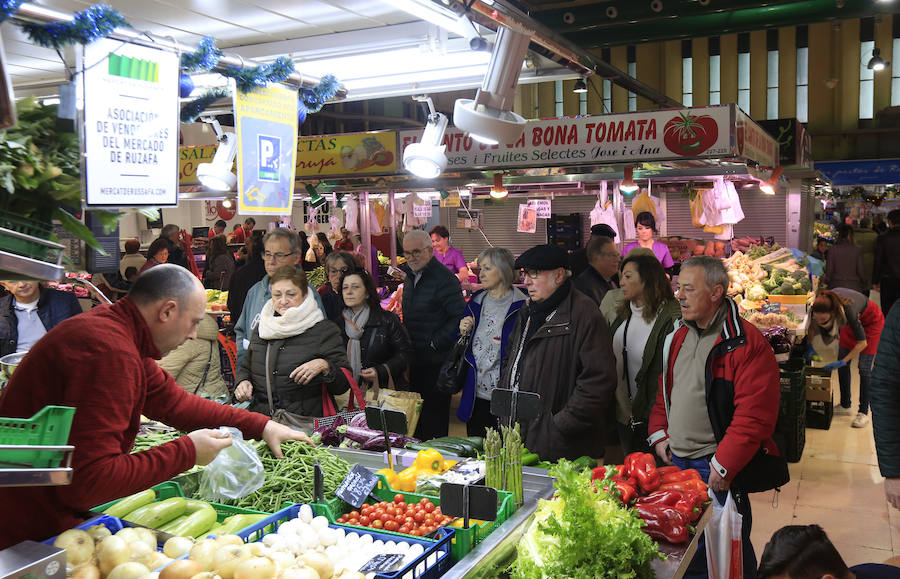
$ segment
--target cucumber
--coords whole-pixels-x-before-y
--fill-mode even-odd
[[[173,535],[182,536],[188,536],[196,538],[205,534],[216,524],[217,515],[214,509],[207,505],[207,508],[201,508],[189,515],[179,523],[168,528],[167,532]]]
[[[537,465],[540,461],[539,455],[532,453],[529,453],[522,455],[522,466],[530,466]]]
[[[139,508],[154,502],[156,499],[156,493],[152,488],[126,497],[117,502],[105,510],[104,513],[115,517],[122,518],[138,508]]]
[[[140,513],[136,515],[133,513],[124,519],[143,526],[156,529],[186,513],[187,500],[180,497],[174,497],[166,500],[148,505],[149,509],[145,512]]]

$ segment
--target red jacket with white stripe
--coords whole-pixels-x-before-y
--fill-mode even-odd
[[[710,463],[727,480],[732,481],[762,446],[764,451],[777,455],[778,450],[771,438],[778,418],[780,395],[780,380],[779,369],[772,349],[768,342],[753,325],[739,316],[737,305],[728,298],[724,303],[728,310],[722,330],[706,361],[706,398],[709,417],[718,446]],[[680,320],[674,332],[668,336],[664,348],[665,371],[660,377],[660,387],[650,416],[648,428],[648,441],[651,446],[668,439],[668,415],[674,380],[673,367],[689,328]]]

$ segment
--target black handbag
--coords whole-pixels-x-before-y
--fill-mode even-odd
[[[465,360],[465,355],[469,345],[470,340],[470,336],[468,334],[459,336],[447,359],[443,364],[440,369],[436,383],[436,389],[440,394],[451,395],[458,393],[463,387],[466,378],[467,370],[467,363]]]
[[[780,487],[788,483],[790,479],[787,461],[784,457],[767,452],[761,447],[750,461],[737,475],[734,480],[734,486],[739,489],[748,493],[763,492]]]

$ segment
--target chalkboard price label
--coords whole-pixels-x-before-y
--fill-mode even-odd
[[[377,484],[378,480],[377,475],[368,469],[362,466],[357,464],[351,470],[339,486],[335,492],[338,497],[357,508],[360,508]]]
[[[365,573],[388,573],[397,570],[405,559],[403,554],[380,554],[375,556],[360,568],[358,572]]]

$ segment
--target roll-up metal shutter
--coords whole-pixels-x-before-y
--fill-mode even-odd
[[[745,218],[733,228],[735,237],[753,236],[758,237],[763,235],[774,236],[777,243],[784,245],[787,240],[787,193],[781,190],[773,196],[766,195],[756,190],[738,192]],[[682,197],[680,193],[665,193],[665,209],[666,213],[665,232],[666,236],[677,236],[708,240],[714,239],[714,234],[706,233],[692,225],[688,198]]]

